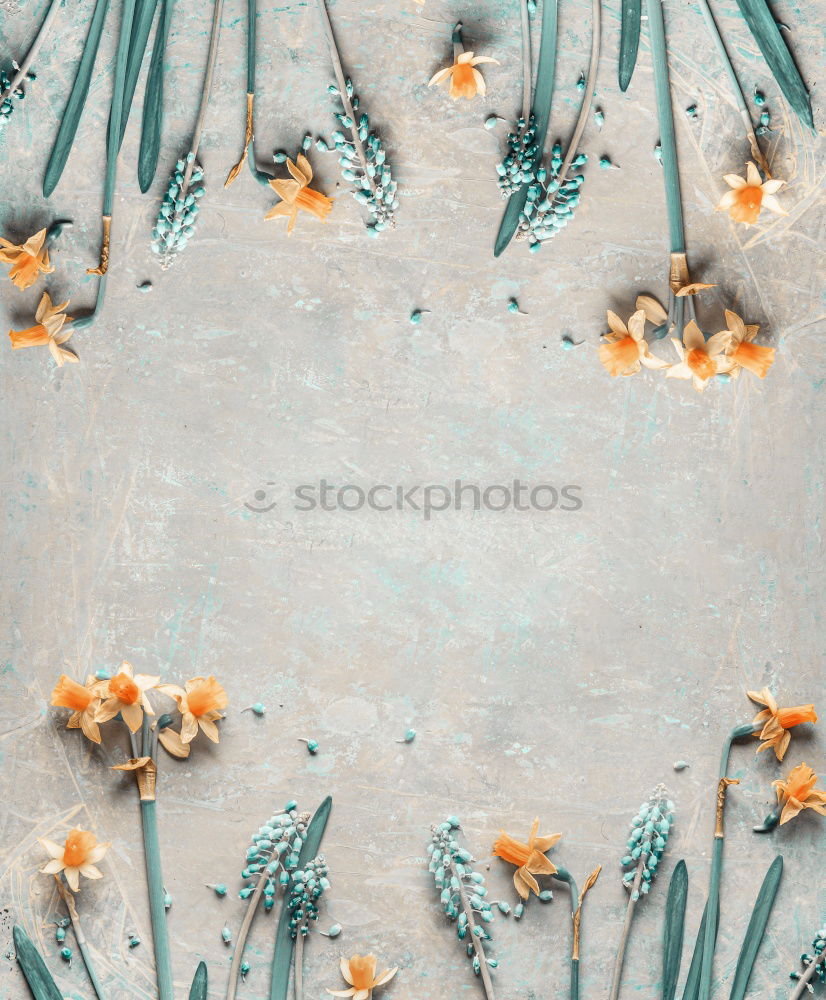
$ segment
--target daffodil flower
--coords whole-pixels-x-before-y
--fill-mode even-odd
[[[774,196],[784,184],[784,180],[772,179],[763,182],[756,165],[749,160],[744,178],[736,174],[726,174],[724,179],[731,189],[725,193],[717,206],[717,210],[727,211],[733,221],[751,225],[757,222],[763,206],[780,215],[788,215]]]
[[[300,209],[325,222],[333,206],[333,199],[309,187],[313,177],[313,172],[309,162],[303,154],[298,154],[295,163],[287,158],[287,167],[292,179],[273,179],[268,182],[282,200],[278,203],[265,215],[265,219],[288,217],[287,233],[291,235]]]
[[[144,712],[150,715],[154,714],[146,692],[158,686],[161,678],[140,674],[134,675],[132,665],[125,661],[120,666],[119,672],[101,685],[101,693],[108,696],[97,711],[96,722],[103,723],[110,720],[120,713],[126,725],[134,734],[141,726]]]
[[[99,843],[93,833],[75,827],[68,834],[63,846],[45,838],[38,838],[40,844],[45,848],[51,859],[40,872],[47,874],[58,875],[62,872],[69,886],[74,892],[78,892],[80,887],[80,876],[90,879],[101,879],[102,874],[96,865],[104,856],[111,844],[107,843]]]
[[[159,690],[175,699],[182,717],[180,737],[182,744],[188,744],[193,740],[200,729],[212,742],[219,743],[219,732],[215,722],[223,717],[222,710],[228,706],[228,695],[213,675],[207,678],[196,677],[187,681],[184,689],[174,685],[160,685]],[[162,729],[159,738],[164,734]]]
[[[811,767],[803,762],[792,769],[787,778],[774,781],[773,786],[776,792],[778,803],[782,808],[779,822],[781,826],[806,809],[811,809],[821,815],[826,815],[826,792],[816,788],[818,777]]]
[[[716,375],[730,370],[732,364],[725,356],[721,356],[729,340],[728,331],[722,331],[706,340],[698,325],[692,320],[685,326],[682,344],[677,338],[671,338],[680,359],[679,363],[667,368],[666,377],[692,380],[695,389],[700,392],[704,390],[709,380]]]
[[[44,228],[20,245],[15,244],[0,237],[0,262],[10,264],[9,277],[18,289],[24,290],[32,286],[41,274],[53,273],[54,269],[50,264],[48,251],[45,246],[47,230]]]
[[[61,366],[66,362],[78,363],[79,359],[75,354],[60,346],[72,336],[73,329],[63,330],[64,324],[72,319],[65,314],[68,301],[54,307],[48,293],[44,293],[38,306],[35,317],[36,325],[21,331],[10,330],[9,335],[13,349],[47,345],[57,365]]]
[[[773,748],[778,761],[782,761],[791,740],[790,729],[807,722],[816,723],[818,719],[813,704],[779,708],[769,689],[765,687],[757,692],[751,691],[747,692],[748,697],[757,704],[765,707],[756,715],[753,721],[755,725],[762,723],[763,727],[759,734],[761,742],[757,752]]]
[[[561,834],[538,836],[539,821],[537,817],[533,822],[527,844],[519,841],[502,831],[494,844],[493,851],[496,856],[509,863],[518,866],[513,878],[516,890],[522,899],[527,899],[531,891],[538,896],[541,889],[534,875],[551,875],[557,872],[556,867],[544,854],[561,838]]]
[[[641,365],[654,369],[669,368],[668,363],[651,354],[644,333],[646,314],[643,309],[638,309],[629,319],[627,327],[617,315],[609,310],[607,316],[610,332],[602,335],[606,342],[599,347],[598,356],[600,361],[612,377],[620,375],[627,376],[639,373]]]
[[[486,85],[483,76],[476,66],[487,63],[499,65],[498,60],[490,57],[480,56],[475,56],[471,50],[457,54],[453,64],[438,71],[429,81],[428,86],[433,86],[450,78],[450,97],[455,100],[462,98],[471,99],[478,95],[482,96],[486,95]]]
[[[733,363],[730,373],[733,378],[739,377],[741,369],[746,369],[761,379],[765,378],[774,361],[776,349],[755,345],[753,342],[759,330],[759,325],[748,325],[734,312],[726,309],[725,316],[730,338],[725,350],[726,357]]]
[[[86,685],[81,684],[62,673],[51,695],[51,705],[58,707],[65,707],[71,709],[73,713],[68,720],[66,729],[80,728],[85,736],[99,745],[101,738],[96,716],[100,703],[100,698],[97,688],[99,683],[91,676],[87,677]]]
[[[351,985],[349,989],[341,991],[327,990],[328,994],[337,997],[351,997],[355,1000],[370,1000],[373,990],[388,983],[396,975],[398,968],[384,970],[380,975],[376,977],[377,960],[375,956],[371,955],[362,956],[357,954],[348,959],[342,958],[340,964],[341,973],[346,982]]]

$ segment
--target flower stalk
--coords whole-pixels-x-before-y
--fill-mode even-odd
[[[71,922],[76,942],[93,989],[98,1000],[105,1000],[105,995],[95,972],[88,945],[75,904],[73,895],[62,876],[58,874],[55,878],[57,890],[66,905]]]

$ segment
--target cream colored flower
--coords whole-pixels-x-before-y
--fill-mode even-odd
[[[298,154],[295,163],[287,158],[287,167],[292,179],[272,179],[269,184],[282,200],[278,203],[265,215],[265,219],[288,217],[287,234],[291,235],[300,209],[316,217],[320,221],[325,222],[333,206],[333,199],[309,187],[313,174],[311,166],[304,154]]]
[[[757,752],[770,748],[774,749],[777,760],[782,761],[790,742],[791,736],[789,730],[803,723],[816,723],[818,719],[813,703],[789,707],[779,707],[769,688],[765,687],[759,691],[748,691],[747,695],[753,702],[764,707],[753,719],[754,724],[763,724],[758,737],[762,741]]]
[[[702,392],[711,378],[720,373],[731,371],[731,362],[726,358],[721,356],[729,339],[729,331],[721,331],[707,340],[693,319],[685,326],[682,343],[675,338],[671,338],[681,362],[670,367],[666,373],[666,377],[685,379],[691,379],[696,390]]]
[[[775,359],[775,348],[755,345],[753,342],[759,330],[759,325],[748,325],[734,312],[726,309],[725,316],[730,337],[724,353],[733,364],[730,374],[733,379],[739,377],[741,369],[747,369],[759,378],[765,378]]]
[[[228,704],[228,695],[213,675],[207,678],[196,677],[186,682],[184,690],[174,685],[161,685],[159,689],[175,699],[182,717],[180,737],[182,743],[187,744],[193,740],[200,728],[209,739],[215,743],[219,742],[219,731],[214,722],[224,717],[222,711]],[[163,735],[163,729],[158,738]]]
[[[340,962],[341,973],[346,982],[350,984],[350,988],[342,991],[327,990],[328,994],[338,997],[351,997],[355,1000],[370,1000],[373,990],[388,983],[397,973],[398,967],[384,970],[380,975],[376,976],[377,959],[372,955],[353,955],[350,959],[342,958]]]
[[[85,736],[99,745],[101,738],[96,716],[100,703],[100,697],[98,691],[99,683],[91,676],[87,677],[86,685],[83,685],[64,674],[61,674],[51,696],[51,705],[58,707],[65,707],[71,709],[73,714],[69,718],[66,729],[80,728]]]
[[[428,86],[432,86],[450,78],[450,96],[455,100],[461,98],[471,99],[477,95],[484,96],[486,92],[486,85],[482,74],[475,67],[481,64],[487,63],[499,65],[498,60],[483,56],[475,56],[471,50],[458,55],[453,64],[438,71],[429,81]]]
[[[9,277],[17,288],[24,290],[33,285],[41,274],[53,273],[54,269],[50,264],[48,251],[45,246],[47,231],[45,227],[20,246],[0,237],[0,262],[10,264]]]
[[[751,225],[757,222],[762,208],[767,208],[780,215],[788,215],[775,197],[776,192],[786,183],[782,180],[772,179],[763,182],[756,165],[749,160],[745,178],[735,174],[726,174],[724,179],[731,189],[725,193],[717,206],[717,210],[727,211],[733,221]]]
[[[66,362],[78,363],[79,359],[75,354],[60,346],[72,336],[72,329],[62,330],[67,321],[71,323],[71,318],[64,313],[69,301],[53,307],[49,294],[44,293],[38,306],[35,317],[36,325],[21,331],[10,330],[9,335],[13,350],[34,346],[47,345],[57,365],[61,366]]]
[[[783,805],[779,825],[784,824],[799,814],[802,810],[811,809],[822,815],[826,815],[826,792],[816,788],[817,775],[807,764],[803,763],[792,769],[786,779],[773,781],[779,804]]]
[[[147,691],[158,686],[161,677],[140,674],[134,675],[132,666],[127,661],[123,661],[117,674],[101,684],[101,693],[107,696],[97,712],[96,721],[102,723],[109,721],[119,713],[130,730],[133,734],[141,727],[144,712],[150,715],[154,714],[151,704],[146,694]]]
[[[70,888],[76,893],[80,889],[80,875],[89,879],[101,879],[102,874],[96,865],[104,856],[111,845],[107,843],[98,843],[94,834],[75,827],[69,833],[63,846],[45,838],[38,838],[39,843],[45,848],[51,859],[40,872],[55,875],[63,873]]]
[[[610,332],[602,335],[606,343],[600,346],[598,352],[599,359],[611,376],[626,376],[639,373],[641,365],[654,369],[664,369],[669,367],[667,363],[651,354],[645,336],[645,323],[646,315],[644,309],[639,309],[630,317],[627,327],[619,317],[611,311],[607,311],[607,318]]]
[[[544,855],[560,838],[561,834],[538,836],[539,821],[538,817],[533,822],[527,843],[519,841],[502,831],[493,846],[493,851],[496,856],[517,867],[513,877],[516,890],[522,899],[527,899],[531,891],[538,896],[541,889],[534,875],[551,875],[557,872],[556,866]]]

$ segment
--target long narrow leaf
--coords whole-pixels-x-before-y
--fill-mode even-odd
[[[674,1000],[680,968],[684,933],[684,926],[688,889],[688,879],[687,868],[684,860],[680,860],[675,868],[670,881],[664,921],[662,996],[663,1000]]]
[[[289,990],[290,971],[295,943],[291,935],[290,924],[290,915],[286,902],[282,907],[276,933],[270,993],[270,1000],[286,1000]],[[328,796],[315,812],[309,824],[305,841],[299,856],[299,869],[317,855],[332,806],[332,799]]]
[[[159,154],[163,115],[163,85],[165,52],[172,12],[173,0],[161,0],[162,4],[161,13],[155,37],[144,101],[141,139],[138,168],[138,175],[140,190],[145,193],[151,185],[156,171]]]
[[[558,28],[558,0],[544,0],[539,57],[532,112],[535,117],[537,153],[535,163],[539,162],[543,156],[555,83]],[[515,233],[527,199],[528,184],[523,184],[521,188],[510,196],[499,228],[494,247],[494,256],[498,258],[510,243]]]
[[[699,993],[700,978],[703,950],[708,914],[708,901],[704,908],[703,914],[696,940],[693,955],[683,992],[682,1000],[697,1000]],[[718,899],[714,920],[714,941],[716,941],[719,918],[719,901]]]
[[[814,128],[812,109],[808,91],[771,11],[765,0],[737,0],[741,12],[783,94],[800,118],[810,129]]]
[[[18,962],[28,983],[35,1000],[63,1000],[62,992],[58,989],[38,951],[25,931],[18,925],[13,926],[13,939]]]
[[[105,20],[109,5],[109,0],[97,0],[70,96],[65,108],[61,123],[44,176],[43,185],[43,195],[49,197],[57,185],[64,169],[74,142],[80,119],[84,109]]]
[[[206,964],[202,961],[198,965],[190,990],[189,1000],[206,1000],[208,985],[208,977]]]
[[[634,71],[638,53],[641,22],[641,0],[622,0],[621,15],[621,27],[620,50],[618,68],[618,77],[620,89],[625,92],[629,85]]]
[[[744,1000],[748,984],[775,900],[783,870],[783,856],[777,856],[769,867],[756,900],[749,923],[738,960],[729,1000]]]
[[[128,56],[122,109],[120,142],[122,144],[132,105],[139,75],[147,47],[149,36],[157,5],[157,0],[139,0],[137,5],[133,23]]]

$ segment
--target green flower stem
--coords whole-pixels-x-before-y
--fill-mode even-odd
[[[248,0],[247,66],[247,94],[254,99],[256,92],[256,44],[257,0]],[[258,168],[255,156],[255,139],[253,134],[248,147],[247,156],[248,165],[252,174],[260,184],[267,185],[274,175]]]
[[[73,895],[70,889],[66,884],[62,875],[55,876],[58,892],[65,903],[68,911],[76,941],[90,981],[98,1000],[105,1000],[104,992],[95,973],[86,938],[76,908]]]
[[[707,0],[697,0],[700,11],[712,37],[712,41],[729,79],[732,94],[744,124],[747,138],[753,158],[767,178],[771,177],[768,164],[759,146],[754,130],[751,117],[737,76],[713,14]]]
[[[767,815],[762,824],[753,827],[753,832],[769,832],[778,826],[781,816],[783,806],[779,802],[778,805]]]
[[[522,117],[526,122],[530,114],[532,83],[532,53],[530,19],[528,11],[528,0],[520,0],[520,19],[522,46],[523,76],[522,95]]]
[[[717,820],[713,845],[708,896],[706,906],[707,919],[704,932],[698,996],[699,1000],[709,1000],[711,993],[711,981],[719,915],[720,887],[724,837],[723,823],[725,800],[725,783],[728,782],[727,773],[731,748],[734,741],[753,734],[760,730],[760,725],[749,723],[734,728],[725,739],[723,746],[716,790],[717,802]]]
[[[464,46],[462,36],[462,30],[463,26],[462,22],[457,22],[452,33],[452,41],[454,62],[458,61],[459,56],[464,53]]]
[[[24,80],[61,8],[61,0],[51,0],[50,6],[26,55],[21,62],[18,69],[12,78],[8,88],[0,94],[0,103],[13,94]]]
[[[586,87],[581,104],[579,115],[564,159],[558,174],[555,179],[560,189],[564,183],[568,172],[575,156],[585,128],[593,101],[601,49],[601,0],[592,0],[592,42],[589,66],[586,83]]]
[[[631,887],[616,957],[609,996],[610,1000],[617,1000],[620,990],[622,972],[628,939],[636,905],[639,899],[639,891],[645,862],[642,856],[639,861]]]
[[[575,881],[567,869],[559,867],[552,877],[568,885],[571,899],[571,911],[572,923],[575,919],[578,906],[579,895]],[[572,952],[570,966],[570,985],[569,994],[570,1000],[579,1000],[579,958]]]
[[[142,791],[140,803],[151,923],[155,958],[158,1000],[174,1000],[169,943],[164,897],[165,893],[161,867],[160,848],[158,833],[154,781],[150,792]],[[142,754],[147,756],[151,746],[151,736],[148,717],[145,713],[141,732]]]

